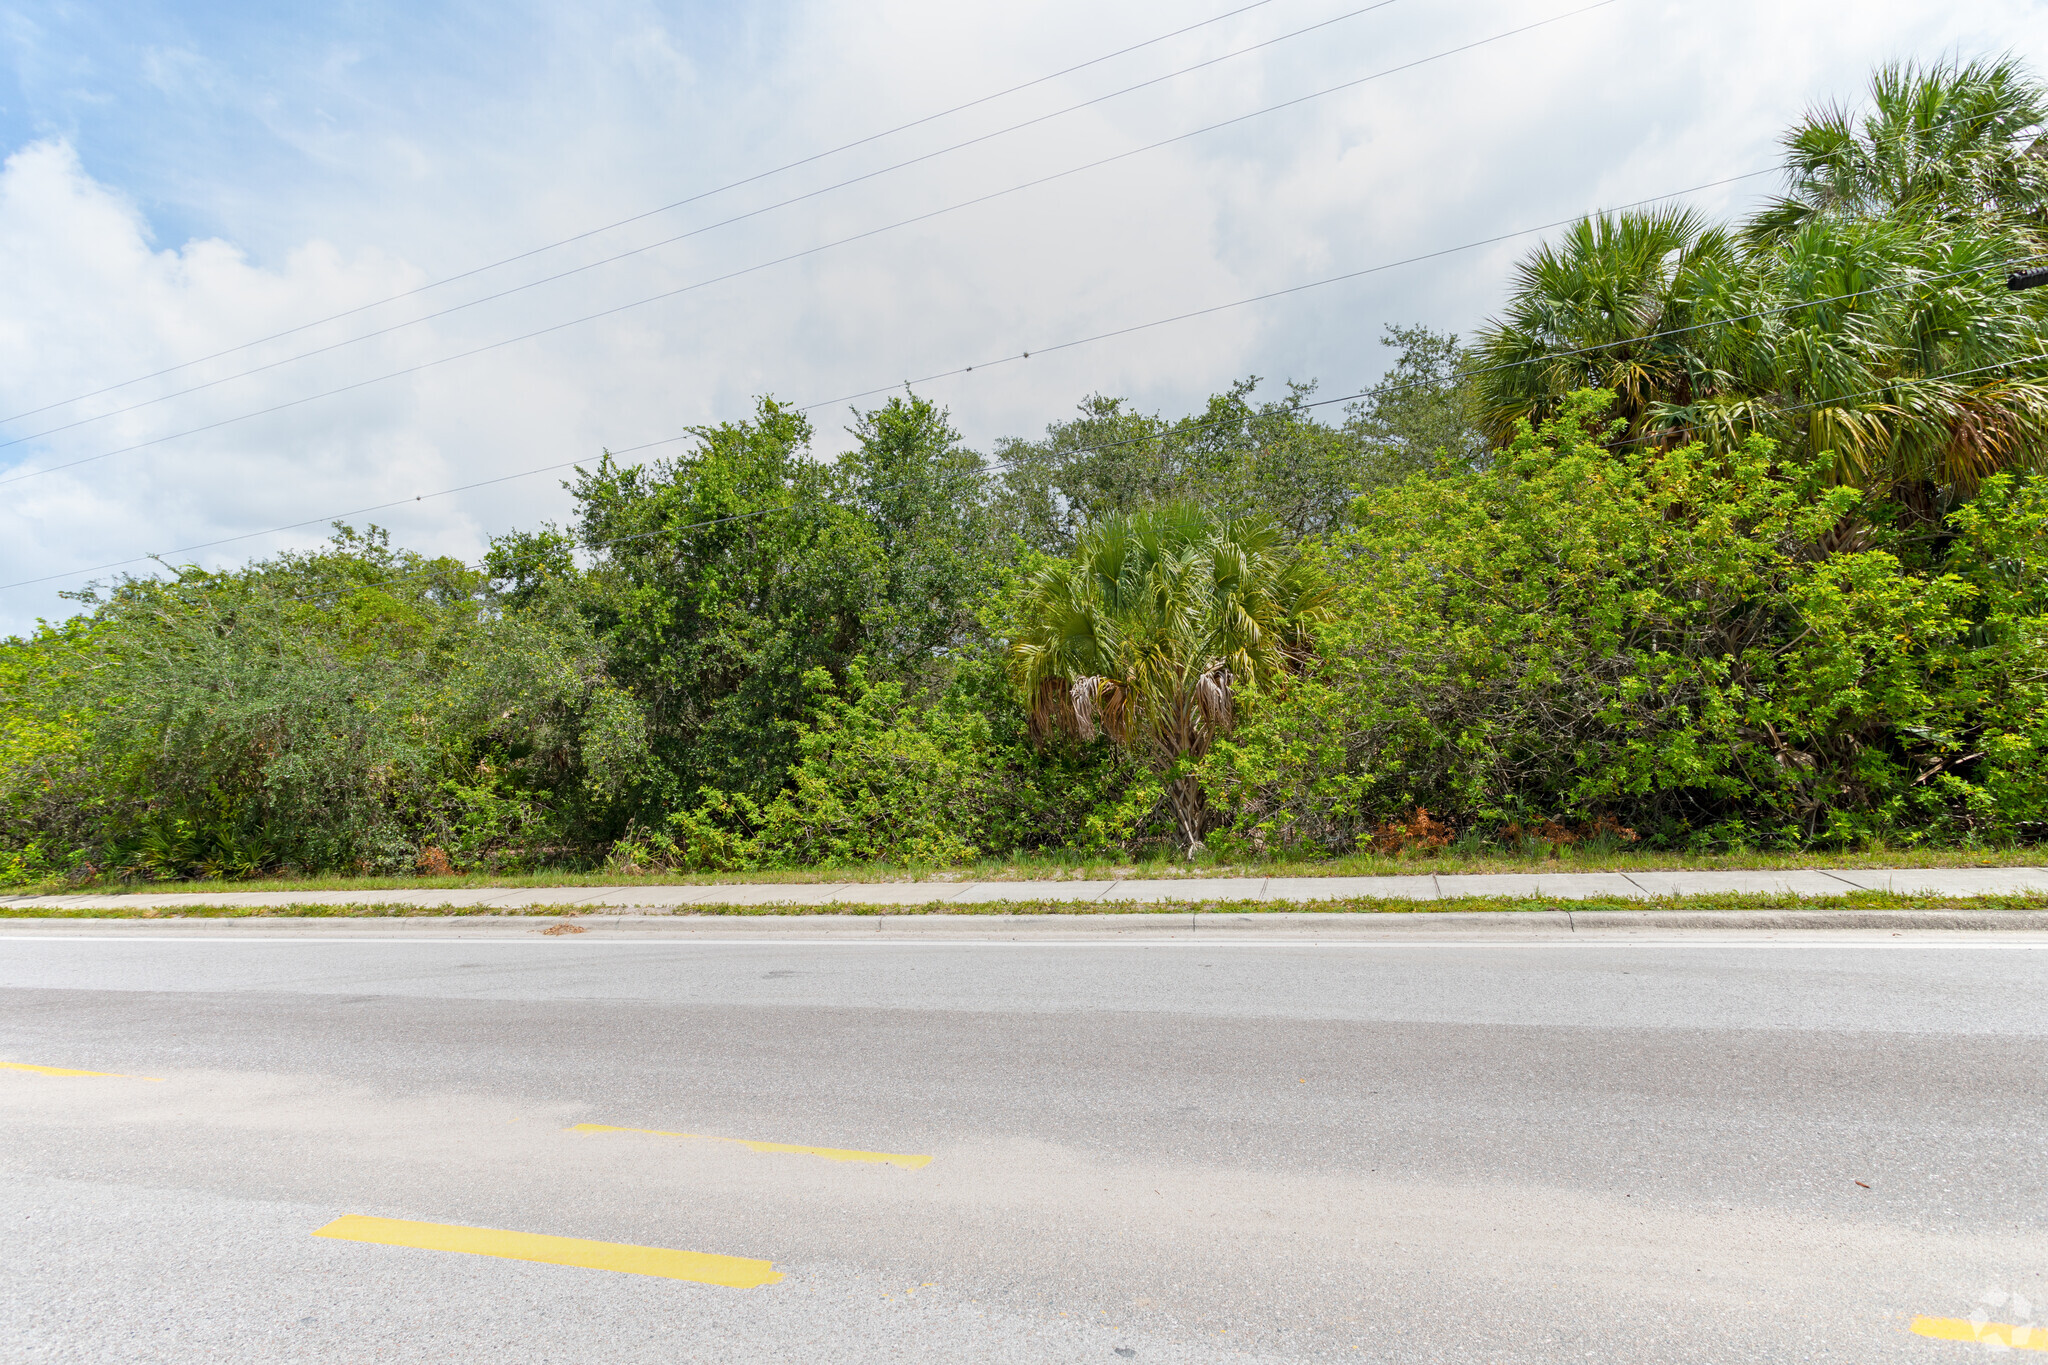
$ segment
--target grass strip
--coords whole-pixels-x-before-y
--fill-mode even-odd
[[[1466,896],[1427,901],[1372,897],[1309,901],[1198,899],[1144,902],[1075,902],[1034,899],[966,904],[890,905],[831,903],[816,905],[704,905],[636,911],[668,918],[848,916],[869,917],[978,917],[1016,915],[1212,914],[1265,915],[1284,913],[1386,913],[1420,915],[1466,912],[1536,913],[1617,911],[1936,910],[1981,911],[2048,911],[2048,893],[2017,893],[1968,896],[1928,895],[1871,890],[1824,896],[1805,896],[1787,893],[1718,893],[1637,898],[1603,897],[1564,900],[1550,897]],[[134,919],[493,918],[602,918],[617,911],[571,904],[510,907],[351,903],[259,907],[199,904],[175,907],[0,907],[0,918],[104,920]]]

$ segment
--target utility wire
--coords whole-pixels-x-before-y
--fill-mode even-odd
[[[1427,253],[1156,320],[1007,355],[810,404],[796,410],[806,412],[875,396],[901,387],[961,376],[979,369],[985,369],[1237,308],[1372,274],[1608,215],[1770,174],[1785,172],[1789,168],[1779,165],[1727,177],[1686,188]],[[1598,347],[1549,353],[1545,359],[1557,359],[1625,343],[1604,343]],[[1838,301],[1897,286],[1876,290],[1855,291],[1829,299],[1811,300],[1805,306]],[[1733,316],[1697,326],[1716,326],[1746,319]],[[1975,267],[1930,277],[1940,279],[1973,272]],[[1672,332],[1651,333],[1638,339],[1683,333],[1688,327]],[[1915,134],[1921,130],[1905,129],[1889,136],[1902,137]],[[1466,371],[1473,376],[1488,370]]]
[[[1885,384],[1866,390],[1830,396],[1796,404],[1772,407],[1768,412],[1772,415],[1801,412],[1859,399],[1877,396],[1906,385],[1969,377],[2008,367],[2032,364],[2048,364],[2048,352],[1989,363],[1966,369],[1921,376],[1900,376]],[[1634,445],[1655,440],[1668,440],[1678,434],[1679,428],[1641,433],[1634,437],[1610,443],[1610,447]]]
[[[370,340],[651,251],[723,227],[904,168],[1070,113],[1396,3],[1395,0],[1380,0],[1379,3],[1362,7],[1317,23],[1173,72],[956,144],[741,214],[718,221],[692,230],[465,302],[454,306],[123,407],[0,442],[1,449],[76,428],[344,348],[366,340]],[[317,320],[269,336],[71,399],[61,400],[37,409],[28,410],[12,417],[0,418],[1,425],[94,396],[110,392],[197,364],[303,331],[330,321],[335,321],[390,302],[399,300],[623,225],[670,210],[783,171],[864,144],[1084,68],[1246,11],[1272,1],[1256,0],[1256,3],[1105,56],[852,143],[844,144],[841,147],[705,192],[699,195],[489,265],[420,286],[406,292]],[[1904,137],[1918,135],[1920,129],[1903,129],[1889,136]],[[869,397],[871,392],[847,396],[848,398]],[[717,283],[729,276],[705,283]],[[513,338],[513,342],[527,338]],[[434,365],[442,362],[426,362]]]
[[[1931,375],[1903,377],[1892,383],[1860,391],[1772,409],[1775,414],[1794,413],[1882,394],[1904,383],[1920,383],[1968,377],[2017,365],[2048,363],[2048,354],[2006,360],[1970,368]],[[796,509],[797,504],[783,504],[750,512],[604,540],[602,548],[609,550],[614,545],[658,537],[676,535]],[[1289,414],[1309,409],[1371,396],[1371,389],[1359,393],[1290,406]],[[1070,448],[1064,453],[1076,454],[1160,438],[1169,433],[1156,433],[1146,436],[1092,446]],[[370,583],[349,585],[346,590],[404,582],[431,575],[434,571],[424,571]],[[1653,439],[1669,439],[1670,433],[1647,433],[1612,445],[1630,445]],[[320,593],[295,595],[287,600],[302,601],[338,595],[338,589]],[[901,484],[868,491],[887,491]],[[1204,428],[1220,423],[1197,424]]]
[[[1504,241],[1599,216],[1620,212],[1781,171],[1785,168],[1773,166],[1543,224],[1234,301],[1039,348],[1034,354],[1043,355],[1216,313]],[[159,554],[181,554],[394,507],[572,467],[583,462],[577,459],[393,501],[180,548]],[[1031,357],[1035,352],[1025,351],[801,406],[794,411],[809,412],[915,385],[953,377]],[[1515,365],[1553,361],[1629,343],[1616,342],[1564,351],[1554,351],[1537,358],[1455,373],[1449,379],[1463,379]],[[160,556],[146,555],[0,586],[1,591],[145,561]],[[1649,340],[1713,326],[1724,326],[1785,309],[1775,309],[1639,336],[1629,341]],[[1812,307],[1906,286],[1901,284],[1806,301],[1785,308]],[[689,439],[686,433],[608,452],[614,455],[636,453]],[[1920,279],[1920,284],[1976,271],[1973,267]],[[2024,265],[2041,258],[2022,258],[2012,264]],[[1371,392],[1390,391],[1384,385]],[[1391,392],[1407,386],[1395,385]]]
[[[1022,83],[695,194],[688,197],[481,265],[404,291],[144,375],[0,419],[2,425],[224,357],[482,274],[730,191],[1061,78],[1268,5],[1273,0],[1254,0],[1240,7]]]
[[[1378,1],[1298,29],[1105,94],[910,158],[648,243],[386,326],[142,400],[1,441],[0,450],[97,423],[389,335],[651,252],[726,227],[756,218],[1031,127],[1390,6],[1399,0]]]
[[[1167,317],[1003,356],[810,404],[796,410],[806,412],[893,391],[897,388],[961,376],[973,372],[1207,316],[1410,265],[1488,246],[1581,221],[1590,215],[1582,214],[1567,218],[1272,291]],[[1774,173],[1780,168],[1770,167],[1596,211],[1600,214],[1617,213],[1649,204]]]
[[[1036,355],[1042,355],[1241,307],[1528,235],[1578,221],[1589,215],[1582,214],[1543,224],[1202,309],[1047,346],[965,366],[797,407],[794,411],[807,412],[892,391],[897,388],[968,373]],[[0,584],[0,591],[91,573],[169,555],[181,554],[396,507],[574,467],[588,458],[580,457],[503,476],[243,534],[14,583]],[[1778,167],[1769,167],[1596,211],[1614,213],[1775,172]],[[688,432],[606,452],[614,456],[634,454],[691,439]]]
[[[1442,377],[1384,384],[1336,397],[1292,404],[1284,410],[1287,415],[1418,387],[1447,385],[1504,369],[1542,363],[1738,323],[1932,283],[1965,275],[2002,272],[2040,260],[2048,260],[2048,256],[2034,256],[1973,266],[1821,298],[1801,300],[1753,312],[1494,365],[1455,371]],[[437,497],[583,464],[577,460],[405,499],[160,553],[0,586],[0,591],[187,552],[421,501],[421,497]],[[2023,357],[1956,372],[1902,378],[1880,388],[1773,408],[1774,413],[1798,412],[1881,393],[1900,384],[1964,377],[2004,366],[2045,361],[2048,357]],[[1180,424],[1171,429],[1108,442],[1064,448],[1059,453],[1070,456],[1154,441],[1241,421],[1235,416],[1203,422]],[[781,504],[744,513],[605,540],[603,547],[666,535],[678,534],[796,509],[796,504]],[[686,434],[602,453],[613,458],[690,438]],[[1669,433],[1647,433],[1615,445],[1634,444],[1653,439],[1669,439]],[[435,573],[438,569],[377,581],[395,584]],[[882,485],[868,492],[892,491],[906,484]],[[1001,466],[1005,462],[991,458],[990,463]]]
[[[422,362],[338,387],[77,459],[0,479],[2,487],[282,411],[481,354],[654,303],[989,202],[1309,102],[1615,4],[1621,0],[1596,0],[1586,5],[1333,86],[993,192],[640,299],[433,360]]]
[[[1582,220],[1586,214],[1571,217],[1196,310],[938,372],[796,407],[793,411],[810,412],[920,384],[955,377],[1039,355],[1045,355],[1214,314],[1506,241]],[[100,571],[167,555],[182,554],[391,508],[574,467],[584,461],[580,458],[445,489],[175,549],[0,586],[0,591]],[[1596,211],[1611,214],[1773,173],[1780,168],[1769,167]],[[606,452],[613,455],[633,454],[690,439],[688,432]]]
[[[608,550],[615,545],[680,534],[799,509],[793,502],[699,522],[606,539],[601,547]],[[446,570],[433,569],[317,592],[292,595],[285,600],[304,601],[335,597],[346,591],[393,585],[435,575]],[[1941,374],[1910,377],[1902,382],[1925,382],[1968,377],[2009,366],[2048,362],[2048,354],[2013,359]],[[1797,412],[1881,394],[1898,386],[1894,383],[1858,392],[1773,409],[1779,413]],[[1290,413],[1370,396],[1371,389],[1360,393],[1295,405],[1288,409]],[[1163,432],[1097,446],[1074,447],[1064,453],[1075,454],[1141,441],[1159,439]],[[1666,439],[1667,433],[1648,433],[1613,445],[1629,445],[1652,439]],[[899,483],[868,491],[886,491],[907,485]],[[1212,423],[1199,424],[1204,427],[1218,425]]]
[[[1453,383],[1510,368],[1545,363],[1761,318],[1929,284],[1961,276],[2021,268],[2046,260],[2048,256],[2028,256],[1988,265],[1975,265],[1825,297],[1806,299],[1755,311],[1493,365],[1454,371],[1440,378],[1381,384],[1357,393],[1295,406],[1291,411],[1397,392],[1413,387]],[[1170,317],[1039,348],[1041,355],[1251,304],[1526,235],[1619,212],[1780,171],[1783,167],[1768,167],[1524,229]],[[0,591],[49,582],[320,524],[579,466],[587,456],[476,482],[175,549],[0,585]],[[902,382],[903,387],[960,375],[1035,354],[1027,351]],[[793,411],[806,412],[895,390],[900,384],[892,384],[797,407]],[[689,432],[604,452],[607,457],[634,454],[690,439]],[[1157,435],[1068,449],[1067,454],[1087,453],[1152,439]],[[1183,431],[1207,429],[1214,422],[1179,427]],[[782,509],[766,509],[716,524]]]

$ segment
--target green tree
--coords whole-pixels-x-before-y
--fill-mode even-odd
[[[1087,529],[1071,559],[1047,563],[1027,578],[1008,649],[1013,681],[1039,734],[1061,729],[1088,739],[1099,727],[1112,741],[1131,750],[1163,776],[1183,845],[1190,858],[1200,849],[1206,821],[1202,790],[1190,767],[1235,723],[1237,700],[1246,689],[1269,688],[1305,656],[1308,624],[1322,611],[1327,593],[1317,573],[1285,545],[1279,529],[1265,519],[1220,517],[1184,502],[1107,518]]]
[[[701,787],[740,793],[765,801],[780,789],[797,750],[795,729],[809,703],[803,675],[817,667],[839,678],[865,645],[865,620],[887,596],[887,557],[875,525],[845,502],[843,474],[808,455],[812,431],[803,414],[763,398],[753,420],[697,429],[695,449],[673,460],[624,466],[607,457],[575,480],[578,537],[595,559],[582,589],[580,608],[602,646],[608,675],[631,695],[645,723],[646,751],[635,808],[652,821],[693,804]]]
[[[1261,514],[1273,520],[1291,540],[1324,533],[1341,522],[1357,489],[1374,481],[1373,465],[1353,428],[1322,423],[1307,406],[1314,384],[1289,382],[1285,397],[1255,401],[1258,378],[1249,376],[1210,398],[1202,410],[1174,421],[1133,411],[1125,400],[1095,395],[1081,405],[1079,417],[1051,425],[1040,441],[1008,440],[997,445],[997,461],[1002,468],[994,501],[1000,523],[1015,528],[1027,547],[1049,554],[1067,554],[1086,525],[1108,516],[1131,513],[1167,501],[1194,501],[1232,515]]]
[[[2048,388],[2041,363],[2048,355],[2048,311],[2038,299],[2006,289],[2003,277],[2027,243],[2008,228],[1972,223],[1954,226],[1818,217],[1746,260],[1741,277],[1690,301],[1696,330],[1673,340],[1685,350],[1689,374],[1685,392],[1653,405],[1644,426],[1667,446],[1700,439],[1716,450],[1732,450],[1755,434],[1769,436],[1787,459],[1823,463],[1836,481],[1872,489],[1927,517],[1969,495],[1983,478],[2002,469],[2038,469],[2048,451]]]
[[[842,690],[820,669],[804,679],[814,694],[814,710],[799,730],[799,757],[790,770],[790,785],[760,812],[758,844],[769,860],[788,865],[832,866],[875,860],[925,866],[958,864],[975,856],[990,751],[987,718],[952,706],[910,707],[901,683],[871,681],[857,659]]]
[[[1359,448],[1358,483],[1363,488],[1389,487],[1416,473],[1428,473],[1438,468],[1469,469],[1483,465],[1489,451],[1473,417],[1474,384],[1464,372],[1472,363],[1455,334],[1438,333],[1420,324],[1411,326],[1387,325],[1381,343],[1398,351],[1396,361],[1360,402],[1350,408],[1346,429]]]
[[[1783,139],[1789,183],[1788,192],[1766,207],[1747,225],[1746,236],[1760,246],[1775,244],[1820,218],[1890,218],[1958,224],[1994,218],[2039,230],[2048,229],[2048,91],[2012,57],[1984,61],[1887,64],[1872,74],[1868,111],[1860,115],[1837,104],[1810,111]]]
[[[987,642],[975,607],[996,590],[1002,553],[989,515],[987,471],[980,456],[965,448],[946,411],[911,393],[856,415],[850,432],[858,444],[837,461],[848,503],[866,517],[877,537],[883,567],[881,589],[862,617],[864,648],[884,676],[904,676],[934,686],[952,659]]]
[[[1267,517],[1291,540],[1327,533],[1342,522],[1359,487],[1368,480],[1367,465],[1353,431],[1321,422],[1309,408],[1315,384],[1289,381],[1285,397],[1254,403],[1251,397],[1259,381],[1250,376],[1211,398],[1205,410],[1176,422],[1168,433],[1181,452],[1182,473],[1174,496],[1219,509],[1229,515]]]
[[[1495,443],[1510,443],[1521,423],[1541,425],[1580,388],[1602,388],[1618,395],[1619,441],[1675,447],[1699,439],[1720,452],[1736,449],[1754,435],[1769,436],[1787,460],[1825,462],[1836,481],[1873,488],[1925,519],[1936,517],[1996,470],[2040,468],[2048,454],[2048,302],[2004,287],[2007,270],[2040,248],[2025,231],[1999,218],[1865,217],[1818,212],[1743,249],[1732,234],[1688,212],[1662,211],[1591,219],[1523,263],[1504,315],[1481,331],[1476,379],[1483,428]]]
[[[4,649],[23,688],[10,690],[4,827],[0,841],[43,861],[154,875],[239,875],[278,868],[410,871],[423,844],[439,845],[476,864],[535,859],[577,837],[584,763],[606,694],[589,639],[574,629],[498,611],[472,568],[391,549],[382,531],[340,527],[329,545],[216,574],[187,566],[167,580],[127,580],[89,598],[90,615]]]
[[[995,458],[1001,472],[995,503],[1000,523],[1013,529],[1030,549],[1060,556],[1070,551],[1082,528],[1094,519],[1134,510],[1171,497],[1182,481],[1176,447],[1166,437],[1167,422],[1132,410],[1126,400],[1094,394],[1077,406],[1079,416],[1050,424],[1044,437],[1033,442],[1011,437],[997,442]]]

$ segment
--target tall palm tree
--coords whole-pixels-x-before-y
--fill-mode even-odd
[[[1683,338],[1658,335],[1695,322],[1694,299],[1721,291],[1738,266],[1733,238],[1692,210],[1663,209],[1594,216],[1577,223],[1559,243],[1542,245],[1518,266],[1505,316],[1480,329],[1474,355],[1480,425],[1490,441],[1502,446],[1512,439],[1518,419],[1540,422],[1555,412],[1564,395],[1586,387],[1612,390],[1633,436],[1656,403],[1692,401],[1692,363]]]
[[[1814,109],[1783,138],[1790,187],[1751,221],[1745,234],[1756,245],[1770,245],[1820,217],[1873,218],[1888,217],[1956,223],[1991,218],[2048,230],[2048,91],[2010,57],[1969,63],[1890,63],[1872,74],[1869,111],[1860,117],[1837,105]]]
[[[1264,518],[1223,518],[1191,504],[1170,504],[1137,513],[1106,517],[1085,530],[1071,558],[1047,564],[1026,582],[1007,652],[1012,678],[1028,708],[1034,735],[1063,731],[1088,739],[1100,731],[1168,777],[1167,794],[1189,857],[1200,849],[1206,817],[1200,786],[1183,765],[1199,758],[1234,724],[1236,695],[1247,682],[1264,687],[1307,656],[1309,623],[1325,613],[1331,594],[1321,578]]]
[[[2048,91],[2008,62],[1882,69],[1873,80],[1873,113],[1860,122],[1839,111],[1813,115],[1789,136],[1791,192],[1735,235],[1676,211],[1592,217],[1521,264],[1503,317],[1480,332],[1475,385],[1488,438],[1505,443],[1519,420],[1542,421],[1577,387],[1614,390],[1628,443],[1736,445],[1755,432],[1771,436],[1790,460],[1827,459],[1835,479],[1880,490],[1931,514],[2001,468],[2048,468],[2048,295],[2007,291],[2006,273],[2048,251],[2048,163],[2038,136]]]
[[[2010,292],[2003,281],[2012,263],[2030,250],[2025,234],[1995,223],[1935,224],[1825,216],[1812,219],[1746,260],[1743,287],[1722,298],[1698,298],[1694,309],[1706,325],[1680,339],[1693,358],[1694,390],[1691,400],[1656,403],[1644,423],[1668,443],[1697,440],[1725,449],[1760,431],[1795,461],[1827,457],[1833,479],[1915,499],[1967,496],[1987,474],[2009,468],[2040,469],[2048,457],[2048,319],[2039,297]]]

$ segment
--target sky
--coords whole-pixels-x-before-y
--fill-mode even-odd
[[[387,526],[397,544],[473,558],[498,534],[569,518],[568,466],[609,449],[643,460],[678,454],[689,427],[747,417],[760,394],[811,408],[820,458],[845,449],[851,407],[877,405],[906,382],[947,407],[971,446],[1039,433],[1097,392],[1174,416],[1248,375],[1271,397],[1298,378],[1333,400],[1366,388],[1390,360],[1381,329],[1410,322],[1468,335],[1500,305],[1514,264],[1551,225],[1590,211],[1670,195],[1713,215],[1736,216],[1776,187],[1777,136],[1812,105],[1856,102],[1878,62],[2011,53],[2048,72],[2048,0],[1716,0],[1173,0],[940,4],[925,0],[764,0],[744,6],[589,0],[573,5],[360,0],[324,8],[245,3],[0,3],[0,472],[0,585],[0,636],[77,611],[59,592],[184,562],[220,567],[321,542],[333,518]]]

